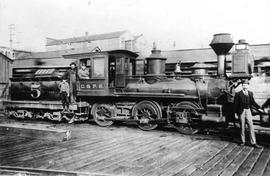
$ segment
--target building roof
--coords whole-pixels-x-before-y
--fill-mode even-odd
[[[54,51],[40,52],[33,52],[30,54],[24,56],[19,59],[43,59],[58,58],[62,58],[63,55],[79,54],[83,53],[87,53],[96,51],[100,51],[99,47],[87,47],[85,48],[79,49],[61,50]]]
[[[162,51],[161,53],[166,59],[167,57],[166,63],[175,63],[179,60],[184,63],[191,62],[216,62],[217,60],[217,56],[213,50],[214,49],[208,48],[202,48],[198,49],[190,49],[176,50]],[[250,45],[250,51],[253,56],[254,56],[254,61],[259,60],[264,57],[269,57],[270,55],[270,44],[257,44],[255,45]],[[234,50],[234,48],[233,47],[230,51],[231,54]],[[230,60],[232,56],[228,56],[227,59]]]
[[[161,53],[163,57],[167,58],[166,63],[175,63],[179,60],[184,63],[187,62],[213,62],[217,60],[217,57],[214,51],[210,48],[203,48],[201,49],[192,49],[176,50],[162,51]]]
[[[5,59],[11,62],[13,62],[13,60],[2,53],[0,51],[0,57]]]
[[[24,50],[12,48],[13,51],[18,52],[32,52],[30,51]],[[0,48],[6,49],[10,50],[10,47],[2,46],[0,46]]]
[[[34,52],[20,59],[16,59],[14,63],[14,68],[19,68],[40,67],[68,67],[71,62],[75,62],[77,60],[76,55],[81,55],[98,52],[98,53],[102,53],[107,52],[111,54],[117,53],[121,52],[129,55],[133,57],[139,56],[135,53],[131,51],[125,50],[120,50],[100,51],[99,47],[95,47],[89,48],[88,46],[88,48],[72,50],[61,50],[57,51],[41,52]]]
[[[128,31],[120,31],[116,32],[106,33],[103,34],[87,35],[79,37],[76,37],[64,39],[52,39],[51,37],[49,42],[47,42],[46,46],[57,45],[61,44],[74,43],[89,41],[100,40],[115,38],[117,38],[124,34],[124,33]]]

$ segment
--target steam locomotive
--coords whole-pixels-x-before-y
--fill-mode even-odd
[[[192,75],[188,76],[181,75],[179,65],[176,66],[176,71],[174,75],[165,75],[165,68],[166,59],[161,55],[161,51],[153,48],[152,53],[149,57],[145,58],[146,74],[136,74],[137,66],[136,61],[137,54],[127,50],[100,51],[96,52],[87,52],[82,54],[74,53],[62,55],[65,61],[76,61],[77,65],[85,63],[91,74],[89,79],[81,79],[77,78],[76,83],[77,89],[75,93],[76,98],[76,102],[70,105],[70,112],[64,112],[61,104],[58,86],[59,83],[66,73],[69,68],[58,66],[34,66],[14,69],[10,87],[11,99],[4,102],[10,117],[23,119],[27,118],[32,119],[47,119],[56,121],[69,120],[72,118],[78,121],[86,121],[93,118],[98,125],[106,127],[112,125],[115,121],[136,122],[141,130],[153,130],[160,124],[170,125],[174,127],[182,133],[189,134],[195,133],[202,124],[211,124],[211,126],[225,126],[233,120],[233,101],[235,88],[239,85],[242,79],[250,79],[252,68],[252,56],[247,48],[236,48],[235,52],[231,54],[232,58],[232,71],[229,77],[226,73],[226,58],[228,57],[230,49],[234,46],[230,34],[223,33],[215,35],[210,45],[217,55],[218,66],[217,75],[208,75],[205,68],[199,64],[195,67]],[[257,122],[260,125],[266,126],[270,125],[268,116]],[[237,45],[241,46],[245,42],[241,41]]]

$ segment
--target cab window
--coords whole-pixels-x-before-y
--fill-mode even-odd
[[[105,68],[105,58],[93,58],[93,77],[100,78],[104,78],[105,76],[104,72]]]

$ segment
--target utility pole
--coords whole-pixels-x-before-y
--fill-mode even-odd
[[[10,40],[9,39],[10,45],[10,50],[12,51],[13,37],[12,36],[14,35],[13,30],[15,30],[15,25],[14,24],[10,24],[9,26],[9,30]]]

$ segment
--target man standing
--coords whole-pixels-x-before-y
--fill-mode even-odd
[[[73,61],[70,65],[70,70],[68,71],[68,75],[69,79],[68,77],[70,88],[70,95],[71,93],[70,99],[71,103],[75,103],[76,101],[76,76],[77,76],[76,65]]]
[[[250,136],[249,134],[251,145],[256,148],[262,148],[256,144],[256,140],[255,135],[252,118],[251,110],[252,106],[254,106],[258,109],[260,109],[260,106],[256,103],[254,99],[253,94],[250,90],[249,92],[248,89],[249,84],[248,80],[243,80],[242,83],[242,89],[240,92],[236,93],[234,103],[235,107],[234,111],[236,116],[240,119],[241,133],[241,146],[245,145],[245,122],[247,122],[249,128]]]
[[[65,111],[69,111],[69,98],[68,100],[69,94],[69,85],[66,78],[63,78],[59,85],[61,99],[63,108],[63,112]]]

